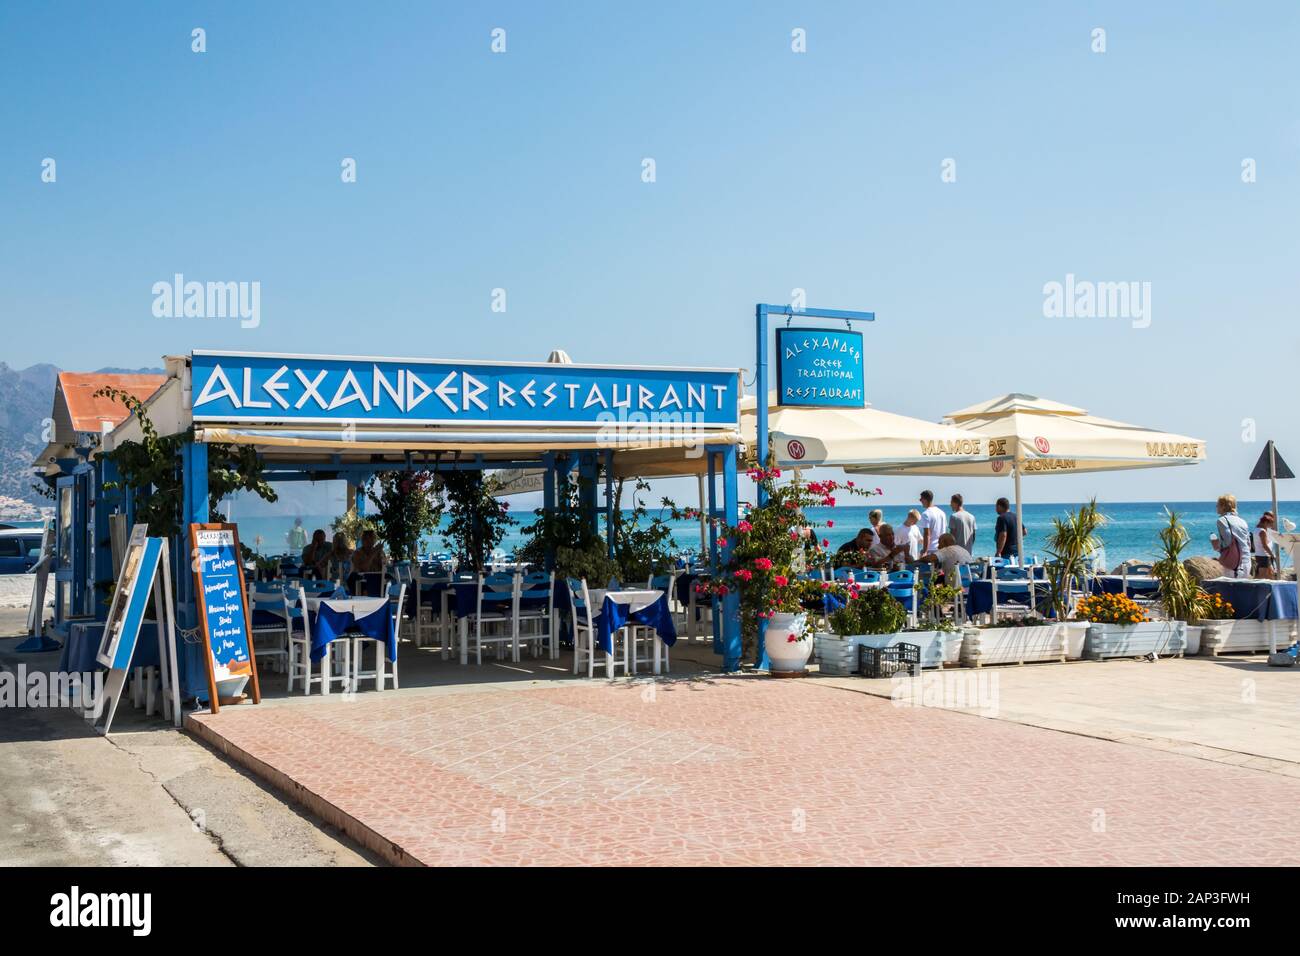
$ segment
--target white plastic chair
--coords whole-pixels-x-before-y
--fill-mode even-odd
[[[288,691],[292,693],[295,678],[301,678],[304,696],[309,694],[312,683],[321,685],[322,694],[328,694],[330,683],[339,682],[346,690],[351,680],[350,672],[352,663],[350,641],[342,640],[333,643],[339,644],[338,653],[332,653],[333,644],[327,646],[316,677],[312,675],[310,617],[307,604],[307,592],[300,586],[287,586],[283,593],[284,614],[288,625]],[[341,664],[342,674],[331,674],[332,664]]]
[[[588,679],[594,677],[597,636],[594,620],[597,613],[592,607],[589,590],[585,579],[568,579],[574,648],[574,674],[578,675],[585,661]],[[629,654],[629,641],[625,638],[626,628],[612,634],[613,654],[603,654],[607,674],[612,674],[615,669],[621,666],[626,674],[628,670]],[[617,657],[620,641],[622,645],[622,660]]]
[[[250,612],[253,618],[250,628],[253,639],[255,656],[259,664],[265,661],[273,662],[276,672],[287,672],[289,647],[289,622],[283,616],[283,588],[275,588],[265,583],[257,583],[249,594]],[[258,610],[275,619],[258,623]]]
[[[353,690],[358,689],[362,680],[375,680],[375,690],[383,690],[386,682],[390,681],[394,690],[399,689],[398,660],[386,661],[387,648],[386,643],[364,636],[350,638],[355,669],[352,675]],[[396,653],[400,656],[401,631],[404,609],[406,583],[391,585],[388,590],[389,606],[388,611],[392,616],[393,630]],[[374,646],[376,657],[374,669],[368,671],[362,670],[366,646]]]

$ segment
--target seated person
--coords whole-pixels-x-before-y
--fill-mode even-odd
[[[888,571],[902,568],[905,562],[905,554],[908,546],[896,542],[893,527],[887,524],[881,524],[878,528],[878,544],[868,551],[868,566]]]
[[[344,532],[337,532],[333,538],[329,561],[331,577],[339,580],[350,564],[353,552],[352,543]]]
[[[376,533],[372,530],[367,530],[363,533],[361,545],[352,555],[351,559],[353,572],[349,579],[349,589],[356,593],[359,581],[378,581],[382,584],[381,577],[385,567],[385,555],[382,545],[378,543]],[[374,596],[380,596],[377,590]]]
[[[948,532],[939,536],[937,550],[922,556],[919,560],[924,563],[937,564],[942,573],[944,583],[956,587],[960,587],[960,577],[959,566],[969,565],[973,559],[969,551],[957,544],[954,535]]]
[[[318,579],[327,579],[331,549],[326,540],[326,535],[324,529],[316,529],[313,533],[311,542],[302,550],[302,570],[304,577],[309,575]]]
[[[838,548],[836,554],[840,555],[869,552],[875,538],[873,531],[869,528],[862,528],[855,537],[847,541]]]

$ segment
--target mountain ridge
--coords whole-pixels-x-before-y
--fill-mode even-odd
[[[38,505],[49,505],[50,501],[36,490],[37,482],[32,469],[32,462],[48,443],[52,428],[50,417],[57,378],[62,369],[51,363],[37,363],[19,370],[0,360],[0,494]],[[96,371],[106,374],[139,373],[161,373],[162,369],[131,369],[105,368]]]

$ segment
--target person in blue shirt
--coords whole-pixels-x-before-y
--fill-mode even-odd
[[[1226,493],[1217,499],[1218,518],[1215,535],[1211,537],[1212,546],[1218,551],[1220,564],[1224,567],[1226,576],[1241,578],[1250,578],[1251,538],[1249,526],[1237,513],[1237,502],[1235,496]]]

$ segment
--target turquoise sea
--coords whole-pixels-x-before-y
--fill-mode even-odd
[[[1099,506],[1109,519],[1101,532],[1108,566],[1129,559],[1153,559],[1159,547],[1158,534],[1165,521],[1165,505],[1157,502],[1102,502]],[[819,534],[836,546],[852,537],[865,524],[872,506],[846,506],[809,508],[808,516],[819,524]],[[1211,554],[1208,540],[1217,518],[1214,501],[1171,502],[1167,505],[1179,515],[1192,538],[1184,556]],[[287,535],[295,516],[239,519],[241,542],[266,554],[285,552]],[[1043,542],[1051,527],[1051,520],[1078,506],[1070,503],[1026,505],[1026,552],[1043,554]],[[967,509],[975,516],[978,527],[975,552],[979,555],[991,554],[996,513],[992,505],[974,505]],[[674,539],[682,550],[699,548],[698,523],[680,522],[673,524]],[[1268,502],[1243,502],[1238,511],[1253,528],[1261,512],[1272,507]],[[900,525],[911,505],[880,505],[886,522]],[[333,516],[301,515],[308,532],[319,527],[328,531]],[[1280,502],[1281,514],[1300,523],[1300,502]],[[508,552],[523,542],[517,525],[502,545]],[[447,550],[437,534],[425,543],[429,551]],[[531,519],[531,513],[516,516],[526,525]],[[833,521],[833,527],[827,528],[826,521]]]

